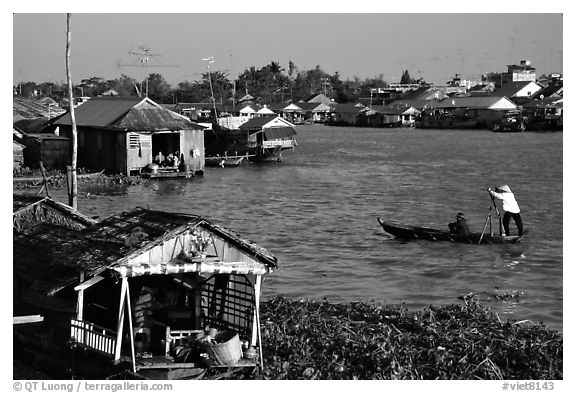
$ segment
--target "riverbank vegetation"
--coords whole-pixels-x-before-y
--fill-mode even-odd
[[[67,187],[67,176],[66,171],[51,169],[53,170],[45,170],[44,177],[40,169],[34,169],[24,168],[18,171],[13,171],[13,190],[26,191],[26,190],[37,191],[41,189],[45,180],[49,189],[62,189]],[[111,175],[106,175],[102,173],[96,173],[79,167],[77,174],[77,178],[78,184],[104,185],[117,184],[124,184],[133,185],[141,183],[148,180],[138,176],[128,176],[119,174]]]
[[[528,321],[519,322],[501,321],[490,310],[471,299],[456,305],[428,307],[418,312],[410,312],[401,307],[389,306],[384,307],[373,303],[358,302],[342,304],[304,300],[294,300],[278,297],[263,303],[261,316],[264,360],[265,367],[261,377],[265,379],[313,379],[326,380],[405,379],[490,380],[494,379],[551,380],[563,378],[563,339],[560,333]]]

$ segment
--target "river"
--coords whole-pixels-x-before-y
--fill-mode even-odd
[[[418,310],[433,304],[461,303],[459,297],[470,294],[492,309],[501,320],[541,322],[562,332],[563,322],[563,133],[494,133],[482,130],[377,129],[312,125],[297,127],[298,147],[293,151],[284,151],[282,163],[249,164],[234,168],[207,168],[203,178],[154,181],[133,185],[102,186],[82,185],[79,190],[78,210],[89,215],[101,217],[138,206],[161,210],[199,214],[268,248],[277,256],[281,267],[265,280],[263,296],[281,295],[339,302],[364,300]],[[525,227],[530,230],[519,245],[475,245],[423,241],[403,242],[386,235],[375,217],[414,225],[445,228],[460,210],[466,214],[471,231],[481,232],[490,211],[495,229],[499,225],[486,188],[508,183],[519,202]],[[53,190],[54,199],[67,203],[66,190]],[[517,229],[511,221],[512,233]]]

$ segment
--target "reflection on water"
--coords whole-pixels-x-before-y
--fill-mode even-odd
[[[88,186],[80,190],[79,210],[101,217],[138,206],[202,215],[267,247],[279,258],[281,269],[268,277],[264,288],[265,296],[275,294],[337,301],[372,300],[383,303],[404,303],[407,307],[417,309],[435,303],[459,303],[458,297],[470,293],[490,292],[496,287],[523,293],[515,300],[484,299],[493,310],[511,319],[541,321],[557,329],[562,329],[562,260],[563,250],[562,215],[562,134],[527,133],[502,135],[484,131],[342,128],[316,126],[298,128],[299,148],[284,155],[284,162],[265,165],[250,164],[236,168],[207,168],[204,178],[155,181],[134,185],[122,185],[105,188]],[[519,201],[524,222],[530,232],[519,245],[478,246],[437,242],[403,242],[385,235],[375,217],[416,225],[445,228],[458,210],[466,213],[471,230],[480,232],[486,221],[491,203],[485,187],[508,183]],[[493,228],[498,226],[497,217],[492,210]],[[56,197],[66,202],[64,190]]]

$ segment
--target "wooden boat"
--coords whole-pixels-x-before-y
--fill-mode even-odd
[[[494,123],[492,127],[493,132],[521,132],[525,131],[526,127],[525,128],[524,120],[522,116],[518,115],[519,116],[508,116],[504,118],[499,122]]]
[[[419,240],[442,241],[476,244],[510,244],[519,242],[523,236],[503,236],[487,232],[483,233],[472,233],[468,236],[464,236],[450,233],[448,230],[442,230],[422,227],[412,226],[382,221],[379,217],[377,219],[379,223],[386,232],[398,238],[405,240]]]
[[[247,153],[246,155],[236,156],[213,156],[205,158],[205,166],[210,167],[237,167],[242,163],[248,161],[249,156]]]

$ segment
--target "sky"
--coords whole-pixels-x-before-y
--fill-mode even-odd
[[[479,13],[468,11],[466,7],[448,8],[458,13],[448,11],[415,13],[399,10],[393,13],[371,7],[317,10],[294,6],[300,13],[285,13],[277,7],[256,7],[239,12],[233,7],[175,7],[170,9],[152,12],[144,6],[141,13],[105,11],[107,7],[100,8],[98,13],[88,10],[71,11],[71,71],[73,83],[92,77],[115,79],[124,74],[139,80],[148,73],[159,73],[174,87],[178,82],[199,80],[209,64],[203,58],[215,57],[209,69],[226,72],[232,80],[252,65],[259,68],[276,61],[287,71],[290,60],[302,71],[319,67],[330,75],[337,72],[342,80],[358,78],[363,79],[380,77],[389,82],[398,82],[405,69],[413,76],[442,86],[458,73],[465,79],[479,80],[482,73],[505,72],[508,64],[519,64],[521,60],[530,60],[538,75],[563,71],[563,38],[564,18],[561,7],[527,13]],[[14,13],[12,17],[13,49],[13,83],[46,81],[62,83],[66,80],[66,13],[42,13],[42,5]],[[144,47],[151,53],[146,62],[140,62]],[[482,9],[497,9],[488,1],[482,3]],[[174,9],[183,9],[183,13],[174,13]],[[374,13],[357,13],[368,10]]]

